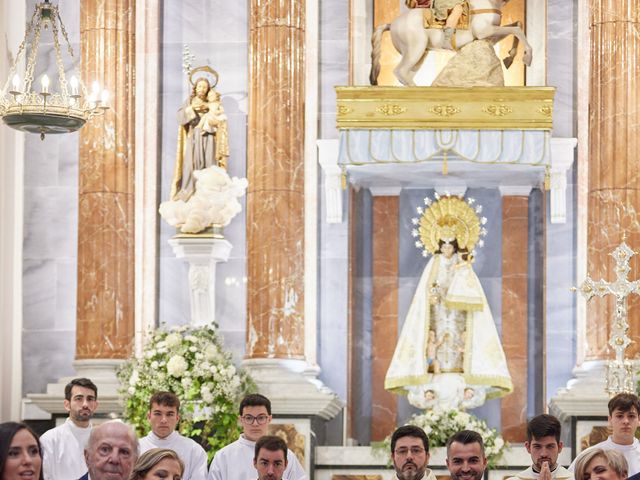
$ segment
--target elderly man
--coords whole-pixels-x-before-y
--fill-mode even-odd
[[[138,443],[134,428],[118,420],[113,420],[100,425],[93,428],[85,452],[85,460],[89,471],[79,480],[127,480],[137,459],[138,453]]]

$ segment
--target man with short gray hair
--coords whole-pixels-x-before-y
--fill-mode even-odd
[[[138,457],[138,441],[134,429],[129,425],[118,420],[114,420],[102,424],[93,428],[85,452],[85,460],[89,471],[79,480],[127,480]]]

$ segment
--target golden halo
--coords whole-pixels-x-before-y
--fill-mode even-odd
[[[419,221],[419,233],[421,242],[425,250],[432,254],[436,253],[439,249],[439,240],[451,241],[456,238],[459,247],[471,252],[478,242],[481,234],[481,221],[475,211],[463,198],[455,196],[442,196],[423,211]]]
[[[204,75],[198,78],[195,83],[201,78],[207,78],[210,84],[210,88],[214,88],[217,85],[219,76],[215,70],[208,66],[201,66],[190,70],[189,75],[189,81],[192,86],[196,86],[193,80],[194,75],[199,72],[204,72],[210,75],[215,81],[209,81],[208,75]]]

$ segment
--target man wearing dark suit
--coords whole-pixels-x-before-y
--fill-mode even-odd
[[[127,480],[137,459],[138,453],[138,443],[134,428],[118,420],[113,420],[93,428],[85,452],[85,460],[89,471],[79,480]]]

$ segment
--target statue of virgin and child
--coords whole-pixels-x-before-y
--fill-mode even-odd
[[[486,231],[483,225],[487,219],[480,218],[469,201],[465,201],[461,196],[439,196],[435,202],[425,199],[428,206],[414,222],[419,225],[412,233],[421,239],[415,244],[427,254],[432,254],[422,274],[410,306],[385,379],[385,389],[407,395],[410,403],[420,408],[452,408],[465,409],[480,406],[487,399],[503,396],[511,392],[513,388],[505,356],[489,306],[480,282],[472,267],[472,253]]]
[[[190,95],[179,108],[177,116],[179,127],[178,136],[177,157],[171,189],[171,200],[182,200],[187,201],[193,194],[195,190],[195,181],[194,172],[214,165],[226,169],[229,150],[227,120],[221,101],[220,93],[215,90],[219,75],[212,69],[206,66],[195,68],[189,72],[189,80],[191,87]]]

